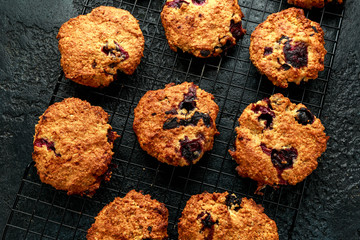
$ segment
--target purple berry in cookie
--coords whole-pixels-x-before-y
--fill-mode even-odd
[[[166,5],[173,8],[180,8],[183,3],[189,4],[189,2],[182,0],[173,0],[175,1],[167,2],[166,1]]]
[[[129,56],[128,52],[123,49],[117,42],[113,42],[115,43],[115,49],[113,48],[109,48],[109,44],[107,43],[102,47],[101,51],[105,53],[107,55],[113,57],[118,58],[122,60],[125,60],[130,57]]]
[[[270,128],[271,130],[272,126],[273,118],[275,117],[275,113],[270,109],[271,106],[269,102],[268,103],[268,107],[260,105],[253,104],[252,109],[250,109],[256,113],[260,112],[261,114],[258,118],[258,120],[265,120],[265,129]],[[265,98],[264,101],[266,101]]]
[[[214,224],[218,224],[218,221],[215,222],[212,218],[211,214],[207,212],[204,212],[200,213],[197,217],[197,219],[201,219],[201,222],[203,226],[202,227],[201,231],[203,231],[207,228],[208,228],[212,229]]]
[[[167,130],[179,127],[181,125],[177,122],[177,118],[176,117],[174,118],[170,118],[165,121],[163,125],[163,129],[166,130]]]
[[[54,151],[54,152],[56,156],[60,157],[61,155],[55,152],[56,148],[55,150],[54,142],[50,142],[43,138],[39,138],[41,139],[36,139],[34,142],[34,146],[41,147],[44,145],[46,146],[48,150]]]
[[[210,127],[211,125],[211,119],[209,115],[209,114],[202,113],[198,112],[195,112],[193,116],[191,117],[190,124],[191,124],[195,126],[196,126],[199,120],[202,119],[203,119],[203,121],[206,126],[206,127]]]
[[[233,36],[236,40],[237,42],[245,33],[245,32],[242,27],[242,23],[241,21],[236,23],[235,24],[234,20],[231,20],[230,27],[230,31]]]
[[[264,143],[261,143],[260,146],[262,150],[266,155],[271,156],[272,149],[271,149],[267,147],[266,146]]]
[[[170,110],[165,112],[165,114],[169,115],[168,114],[174,115],[177,114],[177,110],[174,108]]]
[[[192,0],[192,3],[196,5],[202,5],[206,3],[206,0]]]
[[[111,130],[112,129],[108,129],[107,135],[108,141],[109,143],[113,143],[118,136],[117,136],[116,132]]]
[[[273,53],[273,48],[271,47],[265,47],[264,50],[264,56],[265,56],[269,55]]]
[[[298,154],[297,150],[293,147],[290,148],[278,150],[274,149],[271,152],[271,160],[273,164],[275,167],[276,168],[281,171],[285,169],[291,168],[293,165],[294,160],[297,158]]]
[[[303,125],[312,124],[314,121],[314,115],[306,108],[301,108],[296,112],[298,113],[295,119],[298,123]]]
[[[180,140],[180,151],[183,157],[191,164],[193,160],[197,159],[202,151],[203,148],[202,145],[200,138],[190,140],[186,135],[184,140]]]
[[[226,197],[225,204],[230,208],[235,205],[236,207],[233,209],[236,211],[240,209],[241,200],[238,198],[233,194],[228,194]]]
[[[281,69],[285,70],[286,71],[290,69],[291,67],[291,66],[287,64],[283,64],[281,67]]]
[[[210,55],[210,51],[208,50],[201,50],[200,52],[201,56],[206,57]]]
[[[291,44],[292,40],[288,40],[285,44],[283,48],[284,56],[285,54],[285,59],[286,63],[291,65],[296,68],[300,68],[308,65],[308,53],[307,44],[303,42],[296,42],[293,44]]]
[[[188,93],[184,94],[184,99],[181,103],[180,101],[179,108],[182,109],[186,109],[188,112],[192,110],[196,107],[196,104],[195,99],[197,98],[196,95],[196,89],[195,85],[192,85],[189,89]]]

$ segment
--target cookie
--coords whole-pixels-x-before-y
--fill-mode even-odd
[[[148,91],[140,100],[134,111],[134,117],[133,128],[136,134],[141,147],[146,152],[160,161],[175,166],[186,166],[198,162],[205,152],[212,149],[214,140],[214,136],[218,134],[215,122],[219,109],[217,105],[213,100],[213,95],[208,93],[192,83],[185,82],[179,85],[169,84],[163,89],[152,91]]]
[[[217,56],[236,44],[236,43],[246,32],[242,27],[242,22],[243,14],[236,0],[167,0],[161,13],[161,19],[170,48],[177,53],[178,48],[185,52],[190,53],[197,57],[204,58]]]
[[[34,151],[32,155],[39,176],[42,182],[49,184],[59,190],[65,190],[69,194],[76,194],[92,196],[99,187],[101,180],[110,180],[111,172],[109,169],[113,154],[112,150],[114,140],[119,137],[116,132],[112,131],[112,127],[107,123],[108,119],[108,115],[101,107],[95,106],[91,106],[88,102],[75,98],[68,98],[60,102],[58,102],[52,105],[41,115],[38,123],[35,127],[34,142],[33,140]]]
[[[274,85],[284,88],[288,87],[288,82],[293,82],[299,85],[302,80],[306,82],[310,79],[316,79],[318,76],[318,72],[324,70],[324,57],[327,52],[324,47],[324,33],[319,24],[306,18],[302,9],[290,8],[270,15],[263,23],[259,24],[251,35],[250,52],[250,58],[252,62],[262,74],[265,74]]]
[[[206,239],[239,240],[237,239],[264,239],[271,240],[279,239],[276,223],[265,214],[261,205],[257,205],[254,200],[245,198],[239,199],[233,194],[229,194],[228,192],[211,194],[207,192],[190,197],[182,213],[178,226],[179,240]]]
[[[327,3],[333,2],[333,0],[288,0],[288,3],[300,7],[310,9],[313,7],[319,8],[323,8]],[[343,1],[341,0],[334,0],[334,2],[339,2],[337,3],[342,4]]]
[[[131,75],[139,64],[144,51],[144,37],[137,21],[128,11],[106,6],[101,6],[92,10],[92,12],[86,15],[81,15],[68,21],[62,25],[57,36],[59,40],[59,48],[61,55],[61,64],[66,78],[68,78],[77,83],[92,87],[104,87],[109,85],[116,77],[118,71]]]
[[[239,125],[236,129],[237,136],[235,142],[235,150],[230,150],[229,152],[239,165],[236,169],[239,175],[243,177],[248,177],[258,182],[258,191],[262,189],[265,185],[294,185],[304,180],[318,166],[317,159],[326,149],[327,141],[329,137],[324,133],[324,127],[321,123],[320,119],[316,118],[303,104],[297,104],[291,103],[289,99],[278,93],[255,103],[251,104],[244,110],[239,119]]]
[[[114,201],[105,206],[95,218],[95,222],[88,231],[87,236],[87,240],[101,240],[99,239],[114,240],[120,239],[125,240],[143,240],[147,239],[160,240],[168,239],[167,229],[168,223],[168,211],[164,204],[150,198],[150,195],[144,195],[132,189],[124,198],[116,197]]]

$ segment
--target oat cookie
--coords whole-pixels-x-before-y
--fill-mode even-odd
[[[340,4],[342,4],[343,0],[307,0],[288,0],[288,3],[300,7],[310,9],[313,7],[319,8],[323,8],[325,5],[326,4],[332,2],[336,2]]]
[[[257,205],[254,200],[245,198],[239,199],[234,195],[226,192],[222,193],[205,193],[207,192],[190,197],[182,213],[178,226],[179,240],[208,239],[237,240],[241,239],[245,240],[250,239],[263,239],[272,240],[279,239],[276,223],[265,214],[261,205]]]
[[[179,85],[169,84],[163,89],[152,91],[148,91],[140,100],[134,111],[134,119],[133,128],[136,134],[141,147],[150,155],[165,163],[176,166],[184,166],[197,163],[205,152],[212,149],[214,140],[214,135],[218,134],[215,122],[219,108],[213,100],[213,95],[208,93],[192,83],[185,82]]]
[[[37,171],[42,182],[49,184],[59,190],[65,190],[69,194],[76,194],[92,196],[99,187],[100,183],[103,179],[109,180],[111,173],[108,168],[113,154],[112,150],[114,140],[119,137],[112,129],[108,122],[108,115],[101,107],[95,106],[91,106],[88,102],[75,98],[68,98],[50,106],[44,113],[35,127],[34,146],[34,151],[32,155]]]
[[[73,18],[62,25],[57,36],[59,40],[59,48],[61,55],[61,65],[66,77],[80,84],[93,87],[106,87],[116,78],[117,70],[127,74],[133,74],[143,55],[144,45],[144,38],[137,20],[126,10],[105,6],[94,8],[91,13]]]
[[[190,53],[197,57],[204,58],[217,56],[231,47],[235,45],[238,40],[246,33],[242,26],[242,22],[243,14],[236,0],[167,0],[161,13],[162,22],[169,45],[172,50],[177,52],[178,48],[185,52]]]
[[[132,189],[124,198],[117,197],[114,201],[110,203],[103,208],[95,219],[95,222],[88,231],[87,238],[89,240],[98,240],[102,239],[111,240],[144,240],[148,239],[159,240],[163,240],[168,239],[167,229],[168,223],[168,211],[164,204],[152,199],[150,195],[144,195]]]
[[[239,127],[236,128],[237,137],[235,141],[235,150],[230,150],[229,152],[239,165],[236,169],[240,176],[244,177],[248,177],[258,182],[258,191],[266,185],[294,185],[304,180],[318,166],[317,159],[326,149],[326,144],[329,137],[324,133],[324,128],[320,120],[313,115],[303,104],[297,104],[291,103],[289,99],[278,93],[270,97],[249,105],[243,112],[239,119]]]
[[[316,79],[318,76],[318,72],[324,70],[324,57],[326,53],[324,46],[324,33],[319,24],[306,18],[302,9],[290,8],[280,12],[272,14],[262,23],[258,25],[251,35],[250,52],[250,59],[262,74],[265,74],[274,85],[284,88],[288,87],[288,82],[293,82],[299,85],[302,80],[306,82],[310,79]]]

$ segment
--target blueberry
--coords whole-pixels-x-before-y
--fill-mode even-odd
[[[285,43],[285,44],[283,48],[284,56],[285,54],[285,59],[286,63],[296,68],[300,68],[308,65],[308,55],[307,44],[303,42],[295,42],[293,45],[289,44],[293,41],[289,40]]]
[[[210,55],[210,51],[208,50],[201,50],[200,52],[201,56],[206,57]]]
[[[166,130],[172,129],[174,128],[178,128],[180,126],[177,121],[177,120],[176,116],[175,118],[170,118],[165,121],[163,125],[163,129]]]
[[[238,198],[233,194],[228,194],[226,197],[225,204],[230,208],[232,208],[232,206],[235,206],[234,210],[237,211],[240,209],[241,200]]]
[[[173,8],[180,8],[183,3],[189,4],[189,2],[182,0],[173,0],[175,1],[168,2],[167,1],[165,5],[166,5]]]
[[[261,143],[260,146],[263,152],[267,155],[271,156],[272,149],[271,149],[267,147],[266,146],[264,143]]]
[[[264,50],[264,56],[265,56],[269,55],[273,53],[273,48],[271,47],[265,47]]]
[[[197,98],[196,95],[196,89],[195,85],[193,85],[189,87],[189,89],[188,93],[184,94],[184,99],[181,103],[180,101],[179,108],[182,109],[186,109],[188,112],[192,110],[196,107],[196,104],[195,99]]]
[[[183,157],[190,163],[192,163],[192,161],[198,158],[203,150],[202,144],[200,138],[190,140],[186,135],[184,140],[180,140],[180,151]]]
[[[269,128],[272,129],[272,124],[274,116],[275,118],[275,113],[272,111],[270,107],[271,107],[270,102],[266,102],[268,103],[268,107],[260,105],[255,105],[254,103],[251,109],[251,110],[255,112],[255,113],[260,112],[261,114],[258,118],[258,120],[265,120],[265,129]]]
[[[201,219],[201,222],[203,226],[201,230],[202,231],[203,231],[207,228],[208,228],[212,229],[214,224],[218,224],[218,221],[214,221],[212,218],[211,214],[208,212],[201,212],[197,217],[197,219]]]
[[[236,40],[237,42],[245,33],[244,29],[242,27],[242,23],[241,21],[236,23],[235,24],[234,20],[231,20],[230,25],[230,31],[232,35]]]
[[[107,55],[113,57],[118,58],[122,60],[125,60],[130,57],[129,56],[128,52],[123,49],[117,42],[113,42],[115,43],[115,49],[109,47],[108,43],[107,43],[102,47],[101,51],[105,53]]]
[[[43,138],[38,138],[40,139],[36,139],[33,144],[34,146],[41,147],[44,145],[46,146],[48,150],[54,151],[54,152],[57,157],[61,157],[61,154],[56,153],[56,148],[55,150],[54,142],[47,141],[47,140]]]
[[[290,69],[291,67],[291,66],[287,64],[283,64],[281,67],[282,69],[286,71]]]
[[[192,3],[196,5],[201,5],[205,4],[206,0],[192,0]]]
[[[312,124],[314,121],[314,115],[306,108],[301,108],[296,112],[298,113],[295,119],[298,123],[303,125]]]
[[[174,115],[177,114],[177,110],[174,108],[170,110],[165,112],[165,114],[168,114],[166,115],[170,114]]]
[[[199,120],[202,119],[203,119],[203,121],[206,127],[210,127],[211,125],[211,119],[209,115],[204,113],[196,112],[195,112],[193,116],[192,116],[190,120],[190,124],[191,124],[195,126],[196,126]]]
[[[285,169],[291,168],[293,165],[293,161],[297,158],[298,154],[297,150],[293,147],[290,148],[278,150],[274,149],[271,152],[271,160],[274,166],[281,171]]]

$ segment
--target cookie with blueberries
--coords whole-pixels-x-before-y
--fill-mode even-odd
[[[324,57],[327,52],[324,47],[324,33],[319,24],[306,18],[302,9],[290,8],[280,12],[269,15],[267,19],[262,23],[258,25],[251,35],[250,52],[250,58],[252,62],[262,74],[266,75],[269,80],[277,87],[287,88],[289,82],[293,82],[298,85],[303,81],[306,82],[310,79],[316,79],[318,76],[318,72],[324,70]]]
[[[237,0],[167,0],[161,13],[161,19],[170,48],[176,52],[180,49],[193,55],[200,58],[204,58],[217,56],[228,49],[234,46],[237,42],[246,32],[242,27],[242,19],[244,16],[238,4]]]
[[[326,4],[332,2],[336,2],[340,4],[342,4],[343,0],[307,0],[288,0],[288,3],[303,8],[311,9],[313,7],[319,8],[323,8],[325,5]]]
[[[134,117],[133,128],[136,134],[141,147],[146,152],[160,161],[175,166],[186,166],[197,163],[205,152],[212,149],[214,141],[214,136],[218,134],[215,121],[219,110],[218,106],[214,101],[213,95],[201,89],[193,83],[189,82],[185,82],[179,85],[169,84],[163,89],[152,91],[148,91],[140,100],[134,111]]]
[[[240,199],[234,194],[229,194],[228,192],[220,193],[209,193],[205,192],[201,194],[191,196],[184,209],[178,224],[179,239],[183,240],[202,239],[219,239],[226,240],[249,239],[260,239],[275,240],[279,239],[276,223],[272,220],[263,212],[264,210],[261,205],[256,204],[254,200],[245,198]]]
[[[239,118],[239,125],[236,129],[237,136],[235,142],[235,149],[229,151],[231,155],[238,165],[236,169],[239,175],[243,177],[248,177],[258,182],[258,191],[267,185],[273,186],[280,185],[294,185],[304,180],[312,171],[316,169],[318,164],[317,160],[326,149],[326,145],[329,137],[324,133],[324,127],[319,119],[310,112],[305,105],[291,103],[289,99],[278,93],[255,103],[249,104]]]
[[[88,15],[81,15],[68,21],[62,25],[57,36],[59,40],[59,48],[61,55],[61,63],[65,76],[75,82],[86,86],[95,87],[105,87],[114,81],[119,71],[129,75],[133,74],[140,62],[144,48],[144,37],[137,21],[128,11],[107,6],[101,6],[94,9]]]
[[[113,152],[112,150],[115,139],[119,137],[108,123],[108,119],[109,115],[100,107],[96,106],[92,106],[86,101],[81,100],[77,98],[68,98],[60,102],[58,102],[52,105],[41,115],[38,123],[35,127],[35,132],[33,144],[34,150],[32,157],[35,162],[35,166],[41,181],[51,185],[57,189],[67,191],[68,194],[75,194],[92,196],[99,187],[102,180],[109,181],[111,174],[109,168],[112,158]]]
[[[168,210],[164,204],[152,199],[150,195],[145,195],[132,189],[124,198],[116,197],[114,201],[105,206],[95,218],[95,223],[93,223],[86,236],[87,240],[95,240],[104,239],[108,240],[125,239],[133,239],[144,240],[148,239],[159,240],[163,240],[168,239],[167,229],[168,223]]]

